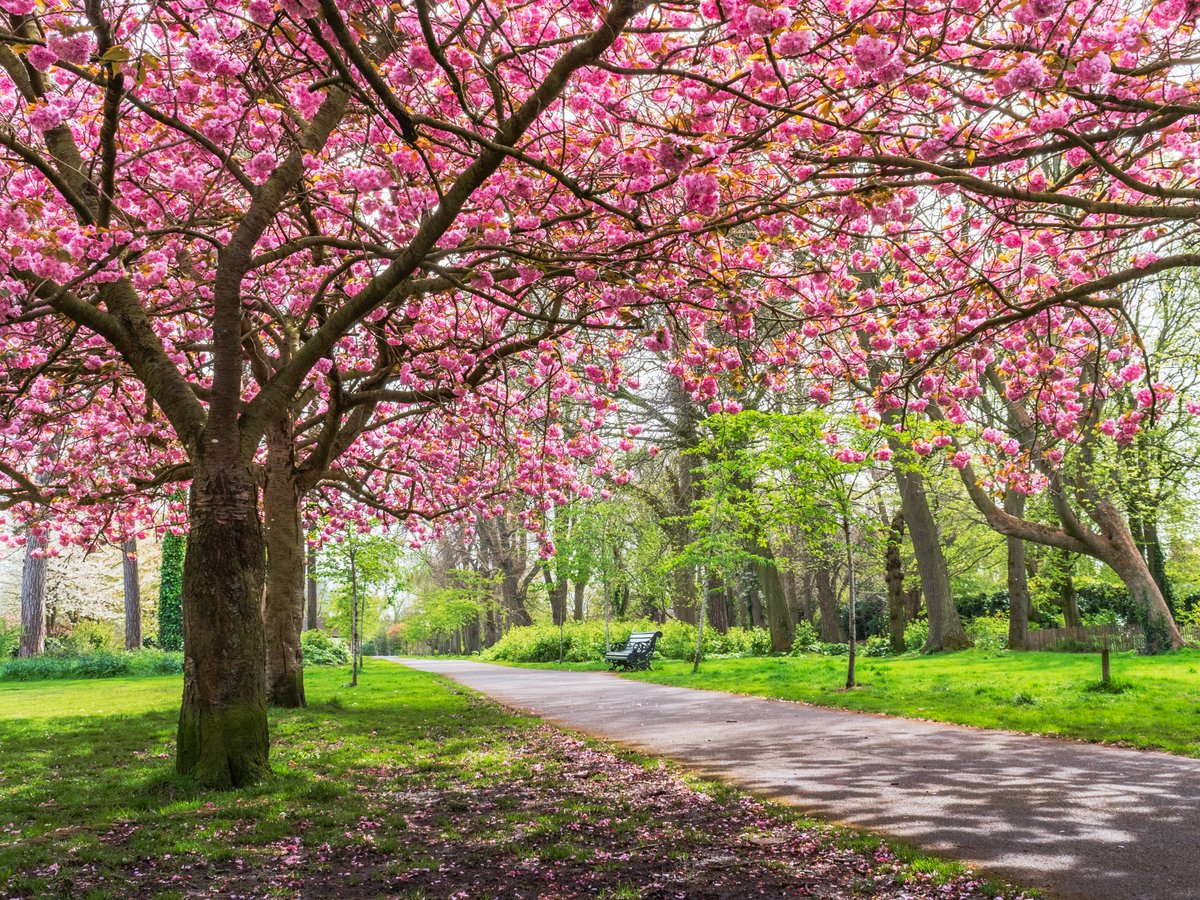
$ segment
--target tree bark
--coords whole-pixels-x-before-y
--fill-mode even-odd
[[[679,565],[672,571],[672,580],[674,585],[672,606],[675,616],[679,621],[689,624],[697,624],[698,618],[698,609],[695,571],[691,565]]]
[[[1031,600],[1028,583],[1025,542],[1018,536],[1006,535],[1007,563],[1007,589],[1009,601],[1009,625],[1008,648],[1012,650],[1024,650],[1028,648],[1029,619],[1031,608]],[[1023,516],[1026,499],[1024,494],[1010,490],[1005,496],[1004,507],[1008,514],[1018,517]]]
[[[731,625],[730,616],[730,606],[727,600],[727,594],[715,573],[709,572],[706,577],[707,615],[708,625],[721,634],[727,633]]]
[[[18,653],[19,657],[29,657],[44,653],[46,636],[46,583],[47,561],[45,555],[47,543],[44,536],[28,533],[25,546],[21,591],[21,635]]]
[[[306,555],[306,601],[307,605],[305,627],[310,630],[320,628],[317,591],[317,581],[315,576],[316,564],[316,552],[314,547],[308,545]]]
[[[770,633],[773,652],[786,652],[791,649],[795,638],[794,623],[791,617],[779,572],[775,565],[772,551],[768,548],[759,547],[755,558],[754,567],[764,600],[767,625]]]
[[[264,483],[262,495],[267,562],[267,581],[263,609],[264,634],[266,645],[267,700],[269,705],[284,708],[297,708],[305,705],[302,653],[300,639],[304,606],[304,585],[306,554],[305,538],[300,519],[300,496],[295,475],[294,443],[288,422],[268,430]]]
[[[193,462],[193,481],[189,514],[190,530],[186,548],[183,597],[184,631],[184,690],[178,728],[177,770],[207,787],[226,788],[248,785],[270,774],[262,606],[264,583],[264,544],[255,483],[247,467],[234,461],[210,461],[201,456]]]
[[[130,538],[122,543],[122,561],[125,625],[125,650],[139,649],[142,645],[141,608],[137,543],[135,538]]]
[[[894,468],[901,498],[902,512],[908,528],[926,605],[929,625],[929,637],[924,648],[926,652],[966,649],[972,644],[966,634],[951,594],[948,571],[940,543],[939,529],[930,509],[922,473],[898,463]]]
[[[905,525],[902,512],[898,511],[891,518],[885,544],[885,578],[889,627],[889,642],[893,653],[903,653],[906,649],[904,633],[907,622],[904,588],[904,575],[901,551]]]
[[[584,620],[584,604],[586,583],[582,581],[576,581],[573,585],[574,596],[573,597],[573,617],[575,621],[580,622]]]
[[[840,620],[840,611],[834,583],[833,573],[827,565],[821,563],[814,575],[820,618],[820,638],[823,643],[845,643],[846,636]]]

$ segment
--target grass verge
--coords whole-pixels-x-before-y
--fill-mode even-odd
[[[698,674],[691,673],[691,663],[671,660],[654,661],[654,670],[625,676],[656,683],[800,701],[826,707],[843,708],[981,727],[1044,734],[1200,757],[1200,651],[1188,650],[1150,658],[1128,653],[1112,655],[1113,685],[1101,689],[1098,654],[982,652],[858,659],[858,689],[845,692],[846,659],[840,656],[766,657],[704,660]],[[603,663],[563,666],[574,669],[603,669]]]
[[[369,665],[361,687],[349,690],[343,670],[308,672],[309,708],[273,714],[273,782],[237,792],[201,792],[172,772],[173,731],[179,687],[178,677],[0,685],[0,895],[8,897],[263,897],[746,896],[748,892],[776,896],[816,887],[822,895],[926,898],[1018,896],[1015,890],[977,879],[957,865],[885,844],[875,836],[814,824],[785,809],[761,804],[733,788],[686,777],[661,762],[581,739],[509,712],[434,676],[381,662]]]

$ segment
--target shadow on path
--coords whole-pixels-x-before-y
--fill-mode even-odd
[[[520,669],[459,660],[394,659],[408,666],[447,675],[499,701],[562,725],[682,762],[695,772],[737,783],[765,797],[979,865],[989,871],[1061,897],[1112,900],[1200,898],[1200,760],[808,706],[781,701],[643,683],[600,673]]]

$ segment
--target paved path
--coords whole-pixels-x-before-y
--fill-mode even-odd
[[[760,795],[976,864],[1017,883],[1042,888],[1057,897],[1096,900],[1177,900],[1200,897],[1200,760],[806,706],[794,703],[643,683],[603,673],[521,669],[464,661],[423,658],[395,660],[417,669],[444,674],[509,706],[531,712],[551,722],[679,761],[697,773],[732,781]]]

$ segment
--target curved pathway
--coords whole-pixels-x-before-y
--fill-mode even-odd
[[[875,715],[811,707],[796,703],[644,683],[603,673],[524,669],[457,660],[393,658],[414,668],[446,675],[505,704],[538,715],[547,721],[678,761],[700,774],[733,782],[767,798],[976,864],[990,872],[1059,897],[1095,900],[1200,900],[1200,760]]]

